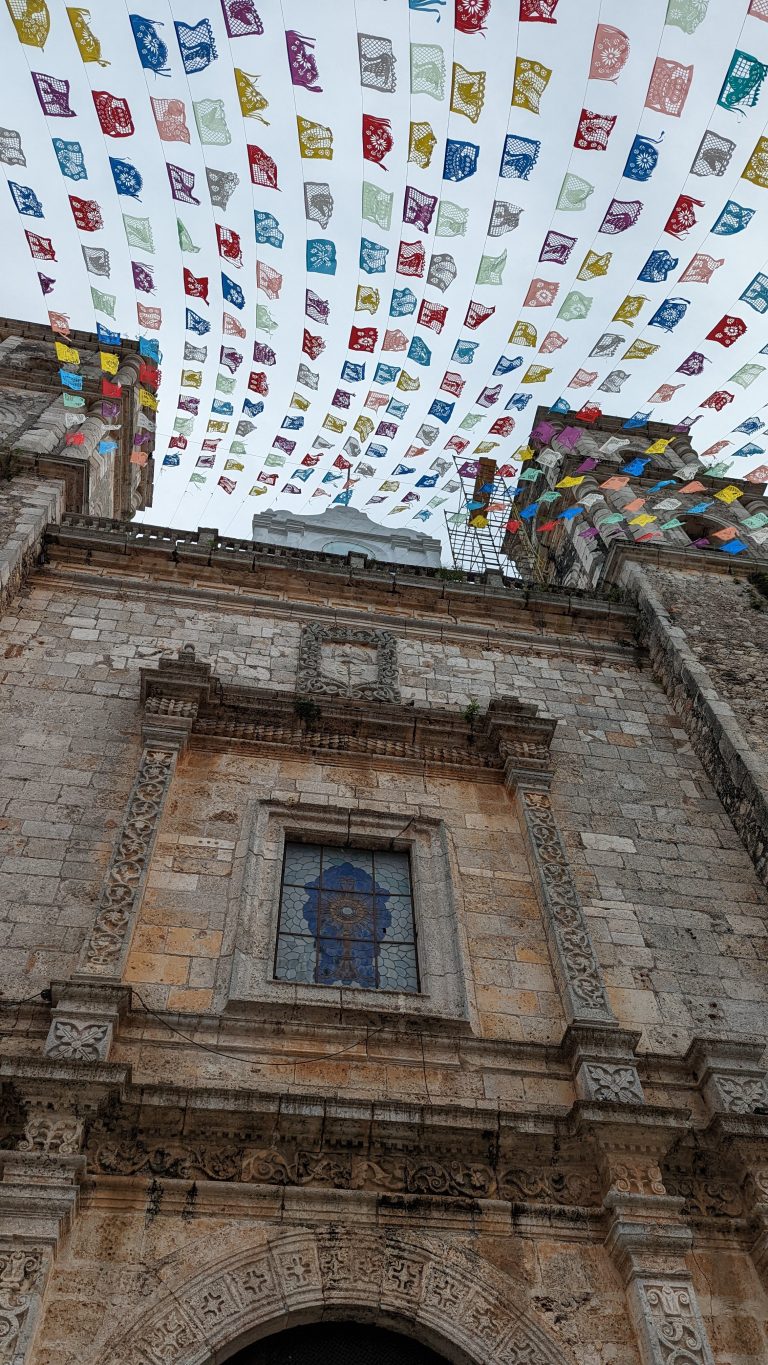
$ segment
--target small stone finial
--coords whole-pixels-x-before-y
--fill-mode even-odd
[[[178,649],[178,658],[190,662],[195,661],[196,655],[195,646],[191,643],[185,643]]]

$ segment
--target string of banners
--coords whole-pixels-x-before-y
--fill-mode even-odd
[[[254,0],[209,0],[200,8],[172,2],[164,19],[110,6],[95,12],[55,0],[4,0],[45,128],[0,126],[0,159],[54,333],[70,444],[82,441],[91,383],[71,339],[70,319],[82,304],[68,271],[58,271],[60,244],[78,242],[100,346],[100,415],[109,424],[118,416],[121,337],[138,336],[141,358],[135,462],[145,461],[150,417],[156,420],[161,471],[170,486],[300,508],[315,498],[374,507],[377,516],[427,522],[462,489],[457,467],[492,454],[507,478],[533,483],[538,470],[515,446],[531,398],[589,424],[605,412],[633,412],[628,428],[661,419],[715,434],[710,452],[753,463],[763,457],[768,275],[759,222],[768,180],[764,87],[768,69],[768,0],[670,0],[659,25],[629,7],[620,27],[599,20],[587,33],[579,0],[409,0],[377,31],[348,31],[342,14],[306,33],[287,27],[280,10]],[[679,193],[660,213],[658,185],[679,165]],[[707,35],[724,59],[714,75],[695,57]],[[173,365],[158,396],[161,329]],[[98,449],[111,454],[116,444],[108,429]],[[352,87],[363,107],[350,115]]]

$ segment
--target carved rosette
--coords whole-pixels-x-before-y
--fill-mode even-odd
[[[144,748],[138,774],[132,791],[110,865],[103,883],[97,915],[80,968],[88,974],[117,976],[129,944],[129,933],[139,907],[163,806],[167,797],[176,762],[176,749]]]
[[[595,954],[548,793],[520,786],[518,790],[518,799],[538,875],[539,887],[550,951],[559,981],[567,1021],[616,1023],[607,998],[600,967]]]
[[[0,1247],[0,1365],[21,1365],[28,1357],[35,1321],[48,1268],[48,1255],[44,1249],[13,1246]]]
[[[313,623],[302,627],[296,682],[296,692],[303,695],[346,696],[373,701],[394,702],[400,701],[398,660],[396,638],[387,630],[327,626]],[[345,685],[323,673],[322,666],[322,645],[357,645],[376,649],[376,682]]]

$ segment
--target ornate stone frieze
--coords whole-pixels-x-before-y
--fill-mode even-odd
[[[140,903],[163,806],[167,797],[175,766],[176,754],[174,749],[144,748],[137,777],[130,797],[111,861],[103,883],[97,915],[81,961],[81,970],[86,973],[118,978],[123,959],[129,945],[129,937]],[[92,1033],[79,1042],[76,1030],[68,1040],[62,1033],[57,1042],[75,1048],[84,1045],[90,1049],[97,1040]]]
[[[37,1310],[48,1267],[48,1257],[45,1249],[0,1244],[0,1365],[20,1365],[27,1358]]]
[[[567,1019],[616,1024],[608,1001],[600,967],[593,948],[580,902],[554,815],[548,792],[519,785],[518,800],[538,876],[540,896],[551,955],[558,979]]]
[[[23,1135],[16,1147],[17,1151],[29,1153],[41,1153],[47,1155],[72,1156],[79,1153],[83,1136],[83,1121],[72,1115],[59,1114],[45,1109],[33,1109],[28,1112]]]
[[[155,1142],[135,1134],[120,1140],[93,1132],[88,1142],[88,1170],[93,1175],[143,1175],[169,1179],[231,1181],[292,1187],[305,1186],[449,1197],[453,1199],[502,1199],[517,1203],[564,1207],[598,1207],[600,1200],[597,1171],[588,1167],[569,1168],[565,1163],[545,1172],[539,1168],[488,1163],[438,1155],[422,1158],[375,1152],[358,1155],[325,1150],[307,1150],[290,1146],[258,1146],[245,1135],[187,1144],[171,1141]]]
[[[302,627],[296,683],[296,693],[309,696],[324,695],[346,696],[375,701],[396,702],[400,697],[396,639],[389,631],[339,626],[326,626],[316,622]],[[340,667],[333,669],[332,664],[324,663],[324,653],[333,655],[334,646],[341,652]],[[372,655],[372,663],[366,666],[365,655],[369,651]]]

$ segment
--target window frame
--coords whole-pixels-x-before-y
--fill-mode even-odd
[[[267,799],[255,801],[248,822],[247,836],[236,855],[237,873],[230,886],[227,936],[231,962],[224,1009],[236,1012],[259,1006],[287,1007],[293,1018],[295,1009],[316,1006],[337,1012],[341,1003],[345,1010],[378,1015],[385,1013],[465,1022],[477,1012],[467,995],[471,979],[458,868],[445,822],[434,817],[414,815],[413,810],[379,811]],[[273,976],[279,921],[285,843],[293,841],[341,847],[352,846],[406,852],[409,856],[419,984],[419,993],[378,988],[288,982]]]

